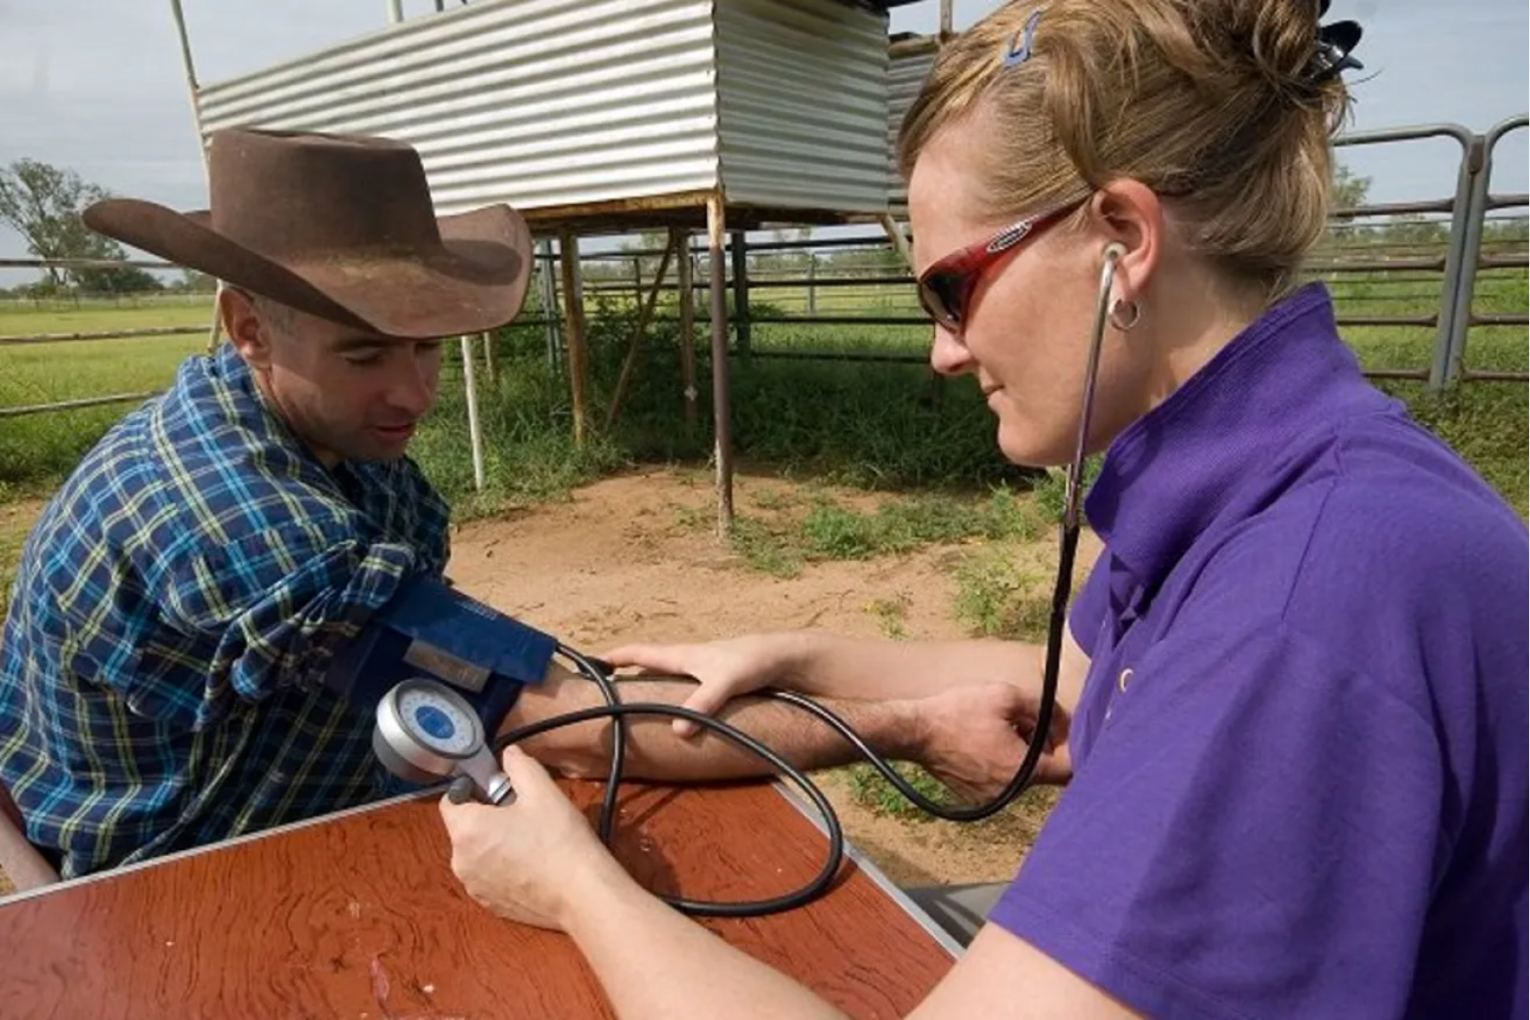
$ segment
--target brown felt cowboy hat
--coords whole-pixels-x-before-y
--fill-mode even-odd
[[[230,129],[210,135],[208,157],[210,210],[184,213],[142,200],[110,199],[91,205],[83,219],[93,230],[274,301],[335,322],[398,338],[425,339],[489,330],[510,322],[521,308],[530,274],[532,239],[522,216],[504,204],[437,218],[420,158],[412,146],[385,138]]]

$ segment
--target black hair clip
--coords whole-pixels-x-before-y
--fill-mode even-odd
[[[1347,20],[1319,26],[1317,50],[1309,66],[1309,79],[1312,84],[1320,84],[1348,69],[1363,69],[1363,64],[1351,54],[1362,37],[1362,28],[1357,21]],[[1318,0],[1318,19],[1326,15],[1330,5],[1330,0]]]

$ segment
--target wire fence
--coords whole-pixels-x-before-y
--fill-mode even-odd
[[[1333,292],[1340,322],[1372,377],[1420,379],[1436,390],[1455,382],[1527,382],[1526,357],[1530,196],[1491,191],[1492,155],[1501,138],[1528,125],[1520,115],[1477,135],[1458,125],[1429,125],[1339,138],[1339,146],[1392,145],[1425,139],[1453,138],[1462,148],[1454,192],[1447,198],[1362,205],[1334,210],[1327,233],[1309,258],[1304,276],[1324,281]],[[744,357],[883,362],[921,362],[928,331],[905,259],[886,236],[754,240],[731,234],[727,271],[733,351]],[[21,348],[112,341],[151,341],[182,337],[187,353],[213,343],[211,295],[203,289],[103,296],[75,293],[0,298],[0,359]],[[678,271],[655,281],[664,252],[642,247],[580,254],[585,298],[637,307],[653,289],[663,296],[651,321],[676,321],[679,315]],[[555,247],[540,245],[532,301],[516,326],[544,328],[549,358],[562,359],[562,322],[545,311],[561,307]],[[141,400],[153,393],[136,386],[115,392],[0,406],[0,419]],[[707,319],[710,272],[706,250],[686,240],[695,320]],[[65,268],[85,264],[66,260],[0,259],[0,268]],[[161,270],[176,268],[160,262],[90,260],[90,267],[122,265]],[[13,323],[41,324],[26,332],[6,329]],[[13,399],[0,385],[0,403]]]

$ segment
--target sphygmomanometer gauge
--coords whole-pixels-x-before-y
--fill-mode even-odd
[[[405,681],[392,688],[377,705],[374,750],[380,760],[392,773],[409,782],[428,783],[462,775],[471,779],[481,799],[491,803],[503,803],[512,797],[510,786],[486,744],[483,725],[467,700],[446,685],[424,677]]]
[[[411,684],[399,693],[398,713],[403,724],[415,742],[443,756],[461,758],[471,755],[483,740],[476,715],[448,696],[450,692],[443,688]]]

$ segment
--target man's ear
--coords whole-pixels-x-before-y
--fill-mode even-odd
[[[253,302],[248,294],[237,289],[225,287],[219,291],[218,311],[224,330],[245,362],[253,368],[265,369],[269,367],[271,360],[270,340],[262,324]]]

